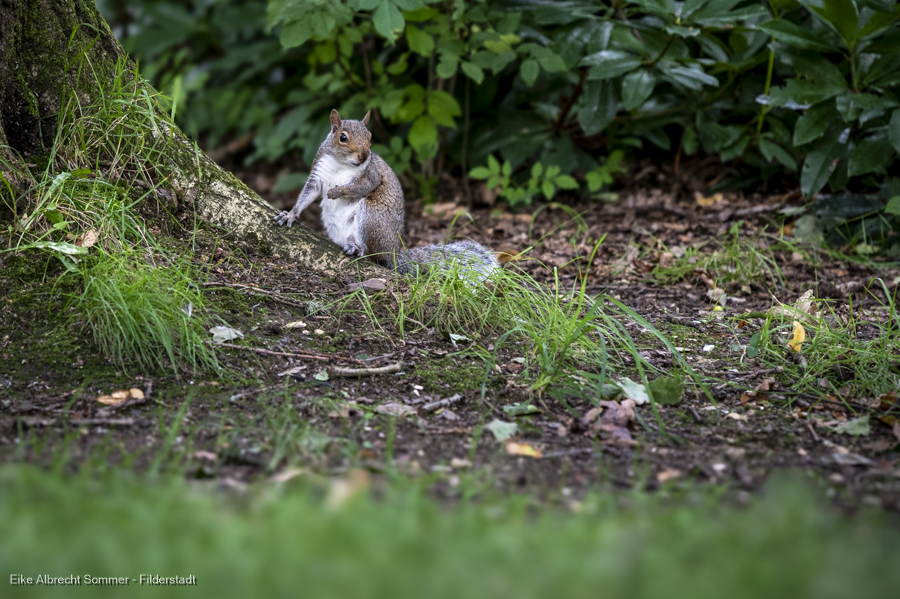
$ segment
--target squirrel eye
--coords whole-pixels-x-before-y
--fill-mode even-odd
[[[340,141],[343,143],[347,143],[348,140],[346,135],[343,132],[340,137]]]

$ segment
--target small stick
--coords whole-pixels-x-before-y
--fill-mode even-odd
[[[697,423],[702,424],[704,423],[704,420],[693,406],[689,406],[689,410],[693,417]]]
[[[402,362],[399,362],[382,367],[366,368],[354,368],[334,367],[328,368],[329,374],[333,377],[358,377],[392,373],[399,372],[402,366]]]
[[[298,353],[284,352],[280,352],[258,348],[240,346],[224,342],[215,345],[222,347],[233,349],[249,351],[261,354],[286,357],[302,358],[321,361],[334,360],[346,361],[353,363],[359,363],[357,359],[331,354],[323,354],[312,352],[302,352]]]
[[[461,394],[456,394],[452,396],[438,401],[437,401],[426,404],[421,408],[424,412],[432,412],[437,410],[440,408],[449,406],[461,400],[462,398]]]
[[[278,301],[294,307],[303,308],[306,306],[305,305],[294,300],[287,298],[276,292],[266,290],[246,285],[215,282],[202,283],[203,287],[222,287],[248,291],[254,293],[264,295],[276,301]]]

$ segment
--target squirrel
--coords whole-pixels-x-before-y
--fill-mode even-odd
[[[349,255],[367,256],[379,263],[400,273],[409,273],[435,265],[445,268],[450,260],[459,261],[461,274],[470,271],[481,282],[501,267],[491,251],[471,240],[406,249],[402,247],[401,235],[404,225],[404,194],[398,178],[390,166],[379,156],[371,151],[371,133],[367,128],[370,112],[360,121],[342,120],[336,109],[331,111],[331,130],[317,151],[310,174],[292,210],[279,213],[273,218],[278,224],[290,227],[302,211],[318,198],[322,197],[322,220],[329,237]]]

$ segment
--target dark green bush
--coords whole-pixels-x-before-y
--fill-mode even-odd
[[[177,116],[187,131],[215,143],[227,136],[255,135],[250,160],[274,160],[295,151],[309,163],[328,126],[327,111],[336,106],[347,117],[360,118],[367,108],[379,109],[373,127],[380,150],[398,170],[412,169],[422,184],[447,168],[462,174],[496,156],[510,164],[511,182],[526,188],[535,162],[575,177],[589,195],[587,180],[614,150],[634,155],[713,155],[742,169],[747,184],[781,173],[794,174],[808,198],[824,190],[870,190],[895,166],[900,146],[900,4],[884,0],[640,0],[636,1],[544,0],[453,1],[415,0],[273,0],[266,6],[255,0],[146,0],[127,4],[106,0],[100,4],[147,76],[178,101]]]

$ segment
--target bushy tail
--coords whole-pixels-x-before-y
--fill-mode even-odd
[[[414,273],[420,268],[428,268],[435,266],[445,270],[456,267],[463,277],[470,273],[479,281],[483,281],[501,267],[491,251],[477,243],[466,240],[447,244],[429,245],[421,247],[402,250],[397,259],[397,271],[401,273]]]

